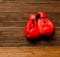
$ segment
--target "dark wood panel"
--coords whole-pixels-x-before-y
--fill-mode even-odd
[[[32,1],[30,0],[30,1],[25,0],[24,1],[22,0],[21,1],[19,0],[17,1],[17,0],[16,1],[14,0],[14,1],[9,1],[7,0],[7,1],[5,1],[4,3],[0,2],[0,12],[35,12],[40,10],[40,11],[45,11],[45,12],[60,12],[60,2],[59,1],[55,1],[55,2],[54,1],[52,2],[52,1],[49,1],[49,2],[47,0],[46,1],[40,1],[40,0],[37,0],[35,1],[33,0]],[[57,6],[56,3],[57,3]],[[35,2],[33,3],[33,2]],[[15,1],[15,2],[14,2]],[[54,2],[54,3],[53,2]]]
[[[50,39],[48,37],[46,40],[42,40],[41,42],[41,38],[39,39],[35,39],[36,42],[33,43],[28,41],[24,35],[24,28],[22,27],[0,27],[0,46],[37,46],[41,45],[46,46],[53,46],[51,45],[56,46],[60,46],[60,27],[56,27],[55,29],[55,33],[54,34]]]
[[[13,12],[4,12],[6,13],[2,12],[0,14],[0,27],[6,27],[4,26],[9,27],[9,26],[12,27],[10,26],[19,27],[24,27],[25,26],[28,19],[28,17],[30,13],[30,12],[25,13],[27,12],[23,13],[19,13]],[[60,26],[60,13],[56,13],[52,12],[54,13],[50,12],[47,12],[48,17],[52,20],[55,26]]]
[[[49,3],[47,4],[52,3],[50,4],[55,3],[60,3],[60,0],[39,0],[33,1],[35,0],[28,0],[30,1],[26,0],[24,2],[28,3],[26,2],[31,3],[36,3],[34,4],[39,3]]]
[[[38,45],[45,46],[53,46],[51,45],[56,46],[60,46],[60,0],[1,0],[0,3],[0,46],[40,46]],[[27,21],[28,15],[31,13],[36,13],[38,11],[43,11],[47,13],[49,18],[54,22],[55,28],[55,32],[53,36],[49,38],[45,39],[47,40],[43,39],[43,42],[40,37],[40,39],[36,39],[33,41],[32,42],[28,41],[24,35],[24,27]],[[35,41],[37,42],[34,42]],[[33,42],[35,43],[32,43]]]
[[[60,1],[60,0],[1,0],[0,2],[4,3],[9,2],[38,2],[36,3],[44,1],[47,2],[54,2],[55,3]]]
[[[0,22],[0,27],[13,27],[11,26],[16,27],[24,27],[26,24],[26,22],[22,21],[13,21],[9,22],[10,21],[6,22]]]

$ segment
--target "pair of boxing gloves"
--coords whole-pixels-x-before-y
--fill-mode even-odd
[[[39,12],[35,14],[30,14],[28,18],[28,22],[27,23],[24,30],[24,33],[27,38],[38,38],[40,35],[49,36],[53,33],[54,27],[54,26],[51,20],[48,18],[46,13],[44,12]]]

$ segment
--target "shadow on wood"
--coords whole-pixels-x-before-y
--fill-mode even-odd
[[[49,36],[44,36],[42,35],[37,38],[27,38],[28,41],[33,44],[37,44],[37,42],[45,41],[46,42],[50,42],[54,40],[53,35],[54,37],[55,31]]]

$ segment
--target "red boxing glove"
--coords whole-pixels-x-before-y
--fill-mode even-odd
[[[30,14],[29,19],[26,25],[24,30],[25,34],[26,37],[29,38],[38,38],[40,34],[39,33],[38,26],[38,22],[37,22],[34,14]]]
[[[49,36],[53,33],[54,27],[53,23],[52,22],[48,17],[47,19],[47,16],[45,12],[38,12],[38,13],[34,15],[35,14],[30,14],[28,18],[29,19],[25,27],[24,32],[25,36],[28,38],[38,38],[40,35]]]
[[[36,15],[34,14],[30,14],[28,18],[30,20],[36,20]]]
[[[42,17],[45,18],[43,17],[47,17],[47,14],[44,12],[40,12],[36,13],[36,19],[38,19]]]
[[[42,12],[38,12],[38,14],[36,16],[37,20],[38,18],[38,23],[39,31],[41,35],[49,36],[53,33],[54,27],[54,26],[51,20],[48,18],[47,17],[46,13]],[[38,16],[39,15],[41,16]]]
[[[41,36],[42,35],[48,36],[52,34],[53,33],[53,29],[54,27],[52,22],[47,18],[42,18],[38,19],[38,25]]]

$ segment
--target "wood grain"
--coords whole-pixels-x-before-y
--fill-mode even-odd
[[[24,27],[25,26],[27,21],[28,21],[28,17],[30,13],[29,12],[25,14],[26,13],[23,13],[19,14],[21,13],[11,12],[1,12],[0,15],[0,27],[9,27],[13,26],[14,27]],[[60,13],[47,12],[48,17],[52,20],[55,26],[60,26]]]
[[[0,57],[38,57],[36,56],[41,57],[60,57],[60,47],[58,46],[59,47],[54,46],[56,47],[50,47],[44,46],[46,47],[37,46],[35,47],[0,47]]]
[[[0,0],[0,46],[5,46],[3,47],[10,46],[40,46],[38,45],[45,46],[60,46],[60,0]],[[53,36],[52,37],[48,37],[48,39],[44,40],[46,39],[41,40],[41,38],[36,40],[35,38],[34,42],[35,41],[37,42],[31,43],[34,41],[30,42],[32,41],[27,40],[25,36],[24,35],[24,26],[25,26],[28,19],[28,17],[30,13],[35,13],[39,11],[43,11],[46,12],[48,16],[53,22],[55,26],[55,31]]]
[[[60,0],[0,0],[0,57],[38,57],[36,56],[41,57],[60,57]],[[28,19],[28,17],[30,13],[35,13],[39,11],[42,11],[47,13],[48,17],[52,20],[55,26],[54,34],[50,37],[46,38],[47,37],[41,37],[40,35],[40,37],[36,39],[32,39],[28,40],[24,35],[24,26],[25,26]]]
[[[39,46],[39,45],[42,45],[43,46],[43,45],[45,46],[46,45],[46,46],[52,46],[53,45],[53,46],[59,46],[60,45],[60,38],[59,38],[60,37],[60,27],[57,27],[55,28],[55,32],[54,35],[52,37],[49,37],[45,39],[45,37],[43,39],[41,39],[43,37],[37,38],[37,39],[34,39],[35,40],[31,39],[31,41],[27,40],[26,37],[24,36],[24,27],[0,27],[0,46]],[[32,41],[33,40],[33,41]]]
[[[51,12],[60,12],[60,6],[59,8],[60,4],[59,6],[60,2],[58,1],[47,1],[49,0],[44,1],[40,0],[42,1],[38,0],[35,1],[33,0],[34,1],[30,0],[31,1],[25,0],[20,0],[8,1],[10,0],[3,1],[1,0],[0,5],[0,12],[36,12],[40,10],[40,11]],[[53,3],[52,4],[52,2],[53,2]],[[57,4],[57,5],[56,6],[56,4]]]

